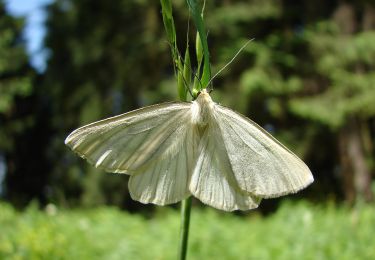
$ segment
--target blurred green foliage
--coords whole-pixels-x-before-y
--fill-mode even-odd
[[[188,258],[193,259],[332,259],[373,259],[375,255],[375,240],[374,233],[375,211],[373,207],[367,206],[350,209],[344,206],[337,207],[336,205],[315,206],[307,203],[284,203],[276,213],[263,218],[255,211],[245,217],[220,212],[209,208],[193,211]],[[104,207],[86,210],[60,210],[50,205],[42,212],[34,205],[21,212],[17,211],[8,204],[0,203],[0,225],[2,229],[0,236],[0,258],[5,259],[175,259],[177,245],[176,234],[179,229],[179,214],[176,210],[160,209],[151,220],[139,215],[122,212],[116,208]]]
[[[307,97],[293,100],[291,104],[292,110],[301,115],[321,122],[335,128],[342,127],[350,117],[358,117],[364,120],[375,116],[375,111],[375,75],[374,71],[375,67],[375,47],[370,43],[375,41],[375,31],[368,31],[360,32],[352,36],[347,34],[343,34],[336,24],[332,23],[320,23],[306,32],[306,38],[310,42],[312,53],[318,58],[315,62],[316,70],[328,83],[325,90],[313,93]]]
[[[21,133],[26,130],[31,123],[29,118],[25,115],[19,116],[19,104],[27,97],[31,95],[32,89],[32,84],[33,72],[28,64],[28,58],[26,54],[25,47],[21,34],[24,24],[24,20],[14,18],[6,13],[3,1],[0,1],[0,127],[0,150],[11,151],[14,144],[13,140],[7,137],[11,135],[16,135]]]

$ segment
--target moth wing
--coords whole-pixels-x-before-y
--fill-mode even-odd
[[[120,115],[89,124],[74,131],[66,138],[65,143],[74,151],[87,160],[96,167],[101,168],[109,172],[126,173],[131,175],[139,169],[162,157],[175,156],[182,147],[183,142],[181,137],[185,135],[189,127],[190,117],[190,103],[179,102],[154,105],[136,110]]]
[[[220,132],[215,122],[212,122],[205,131],[200,141],[198,152],[198,159],[190,183],[189,189],[192,194],[204,203],[211,206],[225,211],[242,210],[246,210],[256,208],[259,204],[261,200],[259,197],[241,190],[235,180],[228,156],[226,152]]]
[[[226,152],[228,155],[230,164],[240,188],[257,196],[268,198],[281,196],[290,193],[294,193],[302,189],[313,182],[313,177],[309,169],[303,161],[253,121],[228,108],[215,104],[214,112],[214,116],[221,133]]]

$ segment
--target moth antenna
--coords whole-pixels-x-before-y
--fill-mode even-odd
[[[248,44],[254,40],[256,38],[251,38],[253,39],[248,40],[237,52],[231,60],[225,65],[212,77],[208,83],[208,85],[212,83],[213,79],[218,76],[221,72],[229,66],[236,58]]]

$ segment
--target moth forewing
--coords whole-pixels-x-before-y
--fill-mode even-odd
[[[215,117],[219,126],[232,168],[235,177],[240,188],[252,194],[266,198],[279,196],[296,192],[313,182],[313,177],[309,169],[303,161],[254,122],[230,109],[219,105],[215,105]]]
[[[173,153],[170,147],[176,146],[176,141],[180,140],[179,135],[184,127],[183,123],[189,120],[190,103],[181,102],[177,103],[174,102],[161,104],[143,108],[110,118],[99,121],[82,127],[74,131],[66,138],[65,143],[74,151],[94,165],[107,171],[112,172],[131,174],[144,165],[149,163],[165,153]]]

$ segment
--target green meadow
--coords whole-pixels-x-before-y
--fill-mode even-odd
[[[375,209],[370,205],[351,208],[334,205],[317,206],[312,204],[285,202],[275,213],[262,217],[257,210],[241,216],[234,214],[217,211],[211,208],[194,208],[192,214],[191,232],[189,244],[188,259],[375,259]],[[51,207],[41,211],[35,206],[29,206],[25,211],[17,211],[8,204],[0,203],[0,259],[176,259],[179,229],[179,211],[171,208],[158,208],[152,217],[124,212],[114,207],[101,207],[93,209],[82,209],[62,210]]]

